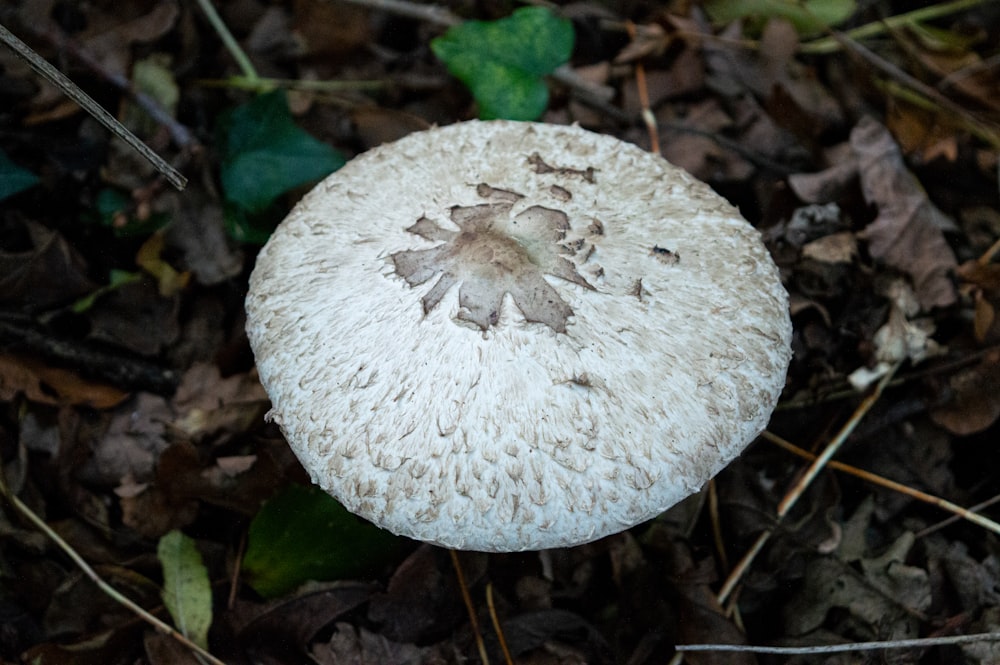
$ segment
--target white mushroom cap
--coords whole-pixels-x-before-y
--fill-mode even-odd
[[[362,154],[322,182],[297,205],[259,254],[247,298],[248,334],[276,421],[314,481],[354,512],[395,533],[457,549],[513,551],[577,545],[623,530],[656,515],[702,487],[764,429],[782,389],[791,353],[787,295],[758,233],[723,199],[679,168],[630,144],[572,126],[473,121],[420,132]]]

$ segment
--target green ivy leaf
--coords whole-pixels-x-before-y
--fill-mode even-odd
[[[402,540],[350,513],[330,496],[315,486],[292,485],[265,503],[250,525],[247,549],[241,566],[251,587],[266,599],[289,592],[309,580],[325,581],[373,573],[397,556]]]
[[[800,35],[811,35],[842,23],[856,11],[857,7],[855,0],[707,0],[703,6],[714,23],[728,23],[739,18],[753,17],[762,19],[783,18],[792,23]]]
[[[574,34],[571,21],[556,16],[544,7],[527,7],[516,10],[510,17],[491,22],[468,21],[451,28],[442,36],[433,40],[430,45],[436,56],[445,63],[449,71],[469,88],[479,105],[481,119],[536,120],[545,110],[548,103],[548,89],[543,78],[568,61],[573,50]]]
[[[250,102],[235,109],[223,117],[219,125],[220,143],[222,151],[221,179],[226,199],[249,213],[259,213],[265,210],[277,197],[291,189],[320,179],[341,167],[346,162],[341,154],[328,145],[317,140],[295,124],[290,113],[284,91],[277,90],[259,96]]]
[[[199,646],[207,649],[207,638],[212,619],[212,596],[208,573],[194,541],[175,529],[159,540],[157,553],[163,569],[164,582],[162,592],[163,601],[177,629]]]
[[[8,158],[4,152],[0,150],[0,201],[14,195],[37,184],[39,180],[37,176],[29,171],[18,166]]]

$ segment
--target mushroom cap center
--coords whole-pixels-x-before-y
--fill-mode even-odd
[[[563,211],[535,204],[514,214],[515,204],[523,198],[519,193],[479,185],[476,193],[492,202],[471,206],[456,206],[450,209],[451,221],[459,228],[458,232],[443,228],[427,217],[422,217],[406,231],[440,243],[430,248],[396,252],[391,257],[396,273],[414,287],[441,275],[422,300],[425,314],[434,309],[453,286],[459,285],[459,310],[455,317],[456,323],[473,324],[483,330],[497,324],[504,295],[510,294],[527,321],[544,323],[557,332],[564,332],[573,310],[544,278],[545,274],[561,278],[589,289],[593,288],[577,271],[577,266],[572,259],[585,260],[585,256],[577,256],[581,243],[564,243],[571,226],[568,217]]]

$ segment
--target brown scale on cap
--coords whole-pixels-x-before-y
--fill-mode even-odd
[[[459,228],[458,232],[444,229],[426,217],[422,217],[406,231],[441,244],[429,249],[400,251],[391,255],[395,271],[412,286],[420,285],[438,275],[439,279],[422,299],[425,314],[433,310],[452,287],[459,285],[459,310],[456,318],[476,325],[483,331],[497,323],[504,294],[510,294],[526,320],[545,324],[557,332],[565,332],[568,319],[574,312],[554,288],[544,280],[544,274],[561,278],[589,289],[594,289],[577,271],[575,265],[565,257],[572,256],[580,248],[561,243],[570,229],[569,217],[562,211],[536,205],[512,215],[513,205],[523,197],[519,194],[480,183],[477,194],[497,201],[475,206],[454,206],[450,212],[451,221]]]

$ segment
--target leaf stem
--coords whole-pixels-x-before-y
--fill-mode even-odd
[[[1,24],[0,26],[0,40],[4,43],[29,65],[37,73],[58,87],[62,92],[85,110],[114,134],[119,137],[151,163],[176,189],[183,190],[188,180],[131,132],[120,122],[66,76],[34,51]]]
[[[244,77],[251,81],[256,81],[260,78],[254,66],[226,25],[210,0],[197,0],[199,6],[231,55],[243,73]]]

